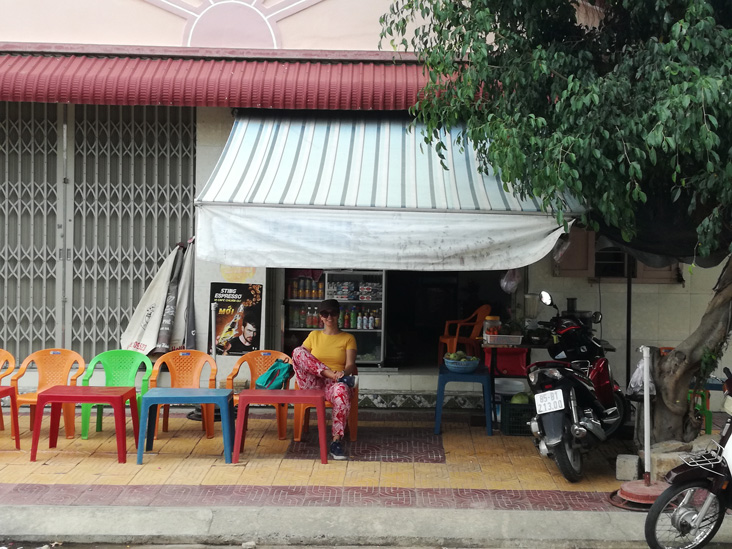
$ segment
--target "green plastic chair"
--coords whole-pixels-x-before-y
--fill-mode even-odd
[[[110,350],[99,354],[92,359],[82,379],[82,386],[89,386],[90,380],[97,364],[101,364],[105,374],[105,386],[109,387],[128,386],[135,386],[137,376],[140,366],[144,365],[145,367],[140,390],[137,395],[138,412],[140,408],[142,395],[148,391],[149,379],[152,373],[152,364],[149,358],[142,353],[132,350]],[[89,427],[92,406],[97,406],[97,413],[96,432],[102,431],[103,404],[84,404],[82,405],[81,422],[81,436],[84,440],[88,439]]]
[[[689,390],[687,396],[687,401],[693,400],[694,407],[704,419],[704,426],[705,434],[712,434],[713,419],[713,415],[709,408],[710,392],[704,388],[695,392],[693,390]]]

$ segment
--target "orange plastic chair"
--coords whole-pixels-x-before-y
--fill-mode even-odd
[[[441,365],[445,353],[455,353],[459,344],[464,345],[468,354],[472,356],[478,356],[480,349],[480,340],[484,318],[489,315],[492,309],[491,305],[483,305],[465,319],[461,320],[450,320],[446,321],[443,335],[439,337],[437,363]]]
[[[291,358],[286,354],[278,351],[268,350],[258,350],[249,352],[240,357],[226,381],[226,388],[230,389],[234,389],[234,378],[238,375],[240,368],[244,363],[248,364],[250,371],[250,389],[256,389],[255,383],[259,376],[266,372],[273,363],[278,359],[291,363]],[[286,440],[287,425],[288,403],[275,404],[278,434],[278,438],[281,440]],[[234,405],[238,406],[239,395],[234,393]],[[291,375],[283,389],[289,389]]]
[[[0,385],[2,385],[2,379],[10,374],[14,371],[16,366],[14,356],[5,350],[0,349]],[[4,421],[2,411],[0,407],[0,430],[4,430]],[[12,434],[15,436],[15,433]]]
[[[294,404],[294,422],[293,427],[294,433],[293,437],[295,441],[301,441],[303,432],[307,432],[309,428],[310,411],[314,406],[307,404]],[[358,395],[359,397],[358,386],[352,389],[351,407],[346,427],[349,433],[349,437],[350,441],[356,441],[358,429]],[[326,408],[332,408],[332,403],[326,400],[325,403]],[[300,389],[296,381],[294,389]],[[358,375],[357,368],[354,375]]]
[[[201,375],[204,367],[208,364],[210,368],[210,374],[208,382],[208,388],[216,388],[217,367],[214,358],[201,351],[188,349],[172,351],[163,355],[155,362],[149,381],[149,388],[158,387],[157,380],[162,366],[166,366],[170,374],[170,388],[201,388]],[[202,427],[206,432],[207,438],[213,438],[214,432],[215,404],[202,404]],[[168,432],[168,425],[170,405],[166,404],[163,407],[163,432]],[[158,405],[155,430],[155,439],[157,437],[160,409]]]
[[[84,359],[77,353],[71,350],[58,348],[50,348],[34,352],[23,361],[18,372],[11,379],[11,385],[15,387],[18,396],[17,400],[18,406],[30,405],[30,428],[33,429],[35,418],[37,398],[38,393],[52,386],[63,385],[77,386],[77,378],[84,374],[85,366]],[[38,384],[36,392],[18,393],[18,381],[25,374],[28,367],[32,362],[37,366]],[[73,403],[63,403],[63,410],[65,435],[67,439],[73,438],[75,431],[74,423],[75,419],[75,408]],[[69,378],[75,364],[78,366],[76,372]]]

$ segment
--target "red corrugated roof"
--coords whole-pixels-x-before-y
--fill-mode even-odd
[[[271,59],[150,57],[129,55],[106,55],[0,52],[0,101],[122,105],[160,105],[292,109],[342,110],[405,110],[415,103],[419,91],[427,81],[421,66],[414,62],[404,63],[375,59],[361,61],[350,59]]]

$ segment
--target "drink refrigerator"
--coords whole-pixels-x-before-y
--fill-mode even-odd
[[[318,313],[318,304],[325,299],[336,299],[340,305],[339,328],[355,336],[358,348],[356,362],[359,367],[383,367],[385,351],[384,325],[385,311],[385,272],[370,270],[313,270],[285,269],[285,290],[283,326],[283,351],[288,354],[303,342],[309,332],[323,326]]]

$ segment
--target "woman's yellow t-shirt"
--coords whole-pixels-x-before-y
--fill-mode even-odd
[[[343,332],[333,335],[326,334],[321,330],[311,332],[303,343],[303,346],[310,351],[312,355],[334,371],[342,371],[345,369],[346,355],[346,351],[350,349],[356,350],[357,348],[355,337],[351,333]]]

